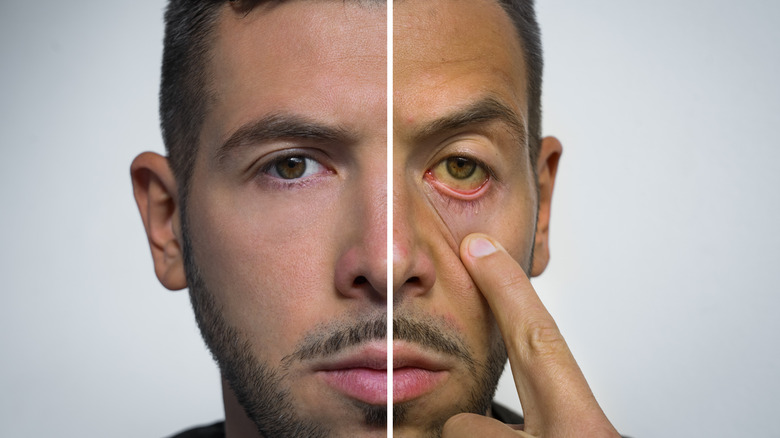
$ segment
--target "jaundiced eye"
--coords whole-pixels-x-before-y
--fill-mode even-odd
[[[489,178],[489,174],[485,168],[475,160],[467,157],[459,156],[453,156],[445,159],[434,166],[430,171],[431,175],[440,183],[458,192],[471,192],[475,191],[484,185]]]

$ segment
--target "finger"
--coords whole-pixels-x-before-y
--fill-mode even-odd
[[[452,417],[445,423],[442,433],[442,438],[462,438],[485,437],[506,438],[529,437],[531,436],[524,433],[495,419],[476,414],[462,413]]]
[[[546,433],[565,432],[560,429],[572,426],[566,423],[566,418],[591,419],[600,416],[606,420],[555,322],[540,300],[522,268],[497,242],[483,234],[471,234],[463,240],[460,250],[462,261],[491,308],[504,339],[515,383],[525,416],[525,432],[537,435],[544,428]]]

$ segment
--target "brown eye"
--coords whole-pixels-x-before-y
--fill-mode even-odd
[[[466,179],[473,175],[477,168],[477,164],[472,160],[462,157],[451,157],[446,159],[446,165],[448,173],[453,177],[460,180]]]
[[[261,168],[260,172],[266,176],[286,183],[294,183],[300,180],[307,180],[314,177],[323,176],[330,173],[329,169],[318,161],[318,160],[302,154],[295,155],[291,154],[287,155],[279,154],[282,155],[271,159]]]
[[[475,191],[484,185],[489,178],[489,174],[485,168],[475,160],[467,157],[457,156],[449,157],[441,161],[430,170],[430,174],[440,183],[454,190],[462,192],[470,192]]]
[[[299,178],[305,174],[307,166],[305,157],[292,156],[294,157],[287,157],[280,160],[275,164],[274,168],[279,177],[286,179],[295,179]]]

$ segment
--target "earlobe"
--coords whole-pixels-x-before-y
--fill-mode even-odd
[[[562,145],[556,137],[545,137],[542,141],[536,165],[539,192],[538,213],[536,235],[534,246],[534,256],[531,275],[538,276],[544,271],[549,261],[550,253],[548,244],[549,236],[549,228],[551,204],[554,185],[559,160],[562,153]]]
[[[135,199],[146,231],[152,254],[156,275],[163,286],[171,290],[178,290],[187,287],[184,268],[179,223],[179,216],[176,181],[165,157],[151,152],[144,152],[135,158],[131,165],[131,175]]]

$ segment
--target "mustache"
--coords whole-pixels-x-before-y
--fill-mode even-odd
[[[287,365],[296,360],[301,361],[328,357],[337,353],[344,349],[375,340],[385,339],[387,330],[387,315],[383,314],[375,318],[346,326],[340,324],[330,327],[318,327],[310,332],[292,354],[282,359],[283,364]]]
[[[476,369],[476,362],[473,355],[465,342],[451,326],[442,320],[427,318],[420,320],[401,316],[393,319],[393,339],[413,343],[444,354],[456,357],[466,364],[472,370]]]
[[[349,325],[340,324],[328,327],[319,327],[308,334],[292,354],[284,357],[281,362],[288,368],[294,361],[301,361],[324,358],[334,355],[345,349],[369,342],[386,339],[387,331],[387,315],[383,314],[374,318]],[[403,316],[393,318],[393,340],[404,341],[415,344],[437,352],[456,357],[472,369],[476,368],[476,362],[473,355],[461,337],[446,322],[428,317],[421,319]]]

